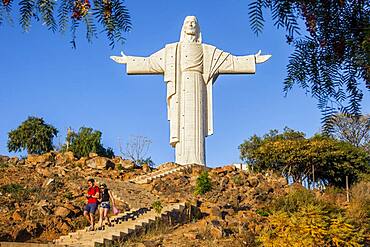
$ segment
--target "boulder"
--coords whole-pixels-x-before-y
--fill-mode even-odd
[[[8,163],[15,164],[19,161],[19,158],[17,157],[11,157],[8,161]]]
[[[210,228],[209,229],[211,236],[216,239],[221,239],[223,236],[223,230],[221,225],[219,221],[215,220],[212,220],[209,225]]]
[[[8,162],[10,158],[7,156],[0,155],[0,163],[4,163]]]
[[[22,221],[23,219],[23,218],[19,210],[16,210],[12,215],[12,219],[15,221]]]
[[[50,153],[47,153],[40,155],[29,154],[27,157],[26,162],[27,164],[31,164],[35,165],[39,163],[45,163],[49,161],[50,162],[54,161],[54,159],[53,155],[49,152]]]
[[[77,162],[76,160],[74,164],[77,166],[84,167],[85,167],[86,163],[86,161],[89,159],[86,157],[81,157]]]
[[[98,157],[98,154],[96,153],[92,152],[90,153],[89,153],[88,157],[91,158]]]
[[[40,166],[36,166],[36,169],[35,169],[37,173],[38,173],[44,177],[49,177],[53,174],[52,173],[49,168],[43,168]]]
[[[59,206],[59,208],[58,206],[54,212],[55,216],[60,216],[58,217],[64,218],[68,217],[71,213],[71,210],[61,206]]]
[[[193,240],[200,239],[200,237],[198,233],[194,232],[189,232],[182,234],[185,235],[183,236],[190,240]]]
[[[250,179],[249,177],[247,181],[249,185],[249,186],[253,187],[257,187],[259,182],[257,177],[250,177]]]
[[[57,153],[55,157],[55,161],[56,165],[58,165],[70,163],[74,161],[75,159],[73,152],[69,151],[68,152],[58,153]]]
[[[122,167],[125,169],[131,169],[135,168],[136,165],[135,164],[132,160],[125,159],[124,161],[123,159]]]
[[[86,165],[91,168],[96,169],[106,169],[110,168],[114,169],[115,165],[111,160],[105,157],[95,157],[86,161]]]

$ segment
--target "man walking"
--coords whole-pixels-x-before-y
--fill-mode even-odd
[[[88,192],[86,197],[87,199],[87,204],[84,209],[84,215],[89,222],[90,222],[90,226],[88,229],[89,231],[93,231],[94,229],[94,215],[97,209],[97,204],[99,196],[99,190],[98,186],[95,185],[95,182],[92,178],[88,180]]]

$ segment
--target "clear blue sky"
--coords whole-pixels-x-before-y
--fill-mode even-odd
[[[183,19],[188,15],[196,15],[200,24],[204,43],[208,43],[236,55],[255,54],[260,48],[264,54],[273,54],[272,58],[266,63],[258,65],[256,75],[229,75],[220,76],[214,86],[214,135],[207,138],[206,152],[208,166],[216,166],[239,162],[238,145],[254,134],[261,135],[272,129],[282,130],[285,126],[305,132],[309,137],[320,130],[320,113],[316,106],[316,100],[306,95],[302,89],[296,87],[285,98],[282,90],[289,56],[292,50],[285,42],[285,33],[273,27],[268,17],[263,34],[257,37],[250,29],[248,15],[248,1],[194,1],[141,1],[127,0],[126,3],[132,16],[133,30],[126,36],[127,40],[124,45],[117,45],[112,51],[103,33],[90,45],[86,40],[83,28],[80,32],[76,50],[70,49],[70,34],[53,34],[39,23],[35,23],[29,33],[23,33],[17,25],[11,27],[7,22],[0,29],[0,153],[7,155],[19,155],[7,151],[7,133],[16,127],[29,116],[42,117],[61,131],[55,141],[64,143],[66,130],[69,126],[76,130],[81,126],[85,126],[100,130],[103,134],[103,145],[112,147],[119,155],[118,140],[123,144],[133,135],[143,135],[153,140],[148,153],[155,163],[159,164],[174,159],[174,152],[169,143],[169,125],[166,118],[166,91],[162,76],[127,76],[123,65],[116,64],[109,59],[109,55],[119,55],[121,50],[130,55],[149,55],[162,48],[165,44],[178,41]],[[365,91],[363,110],[368,113],[370,109],[369,92]]]

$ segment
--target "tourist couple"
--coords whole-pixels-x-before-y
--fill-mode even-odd
[[[88,192],[86,197],[87,199],[87,204],[84,209],[84,215],[90,224],[88,228],[89,232],[94,230],[94,216],[99,204],[99,218],[98,229],[102,229],[102,225],[104,220],[106,219],[109,225],[111,224],[108,216],[108,212],[110,208],[110,198],[112,201],[112,205],[115,210],[115,202],[113,197],[110,191],[105,184],[101,184],[99,187],[92,178],[88,180]]]

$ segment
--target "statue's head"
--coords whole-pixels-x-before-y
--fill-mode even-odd
[[[198,23],[197,18],[194,16],[187,16],[184,21],[181,32],[180,38],[180,42],[190,42],[201,43],[202,41],[201,33],[200,31],[200,27]]]

